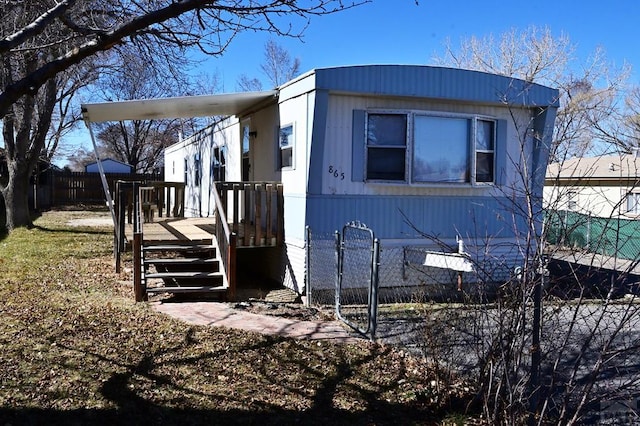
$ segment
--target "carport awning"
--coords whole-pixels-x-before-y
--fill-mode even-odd
[[[84,120],[88,122],[98,122],[113,121],[200,117],[220,115],[236,115],[251,108],[256,105],[273,97],[278,93],[274,91],[247,92],[211,95],[148,99],[86,104],[81,105]]]

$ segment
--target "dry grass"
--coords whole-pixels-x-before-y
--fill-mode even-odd
[[[0,242],[0,358],[3,364],[0,383],[0,424],[7,424],[280,424],[437,424],[443,422],[451,405],[459,402],[456,389],[438,383],[423,360],[389,347],[367,344],[348,345],[291,340],[220,328],[189,326],[152,311],[147,304],[133,302],[128,276],[114,274],[111,253],[112,235],[108,229],[72,228],[65,224],[70,217],[82,217],[86,212],[48,212],[37,220],[35,230],[17,230]]]

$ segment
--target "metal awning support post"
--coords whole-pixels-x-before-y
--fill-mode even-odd
[[[85,123],[88,128],[90,134],[90,138],[93,146],[99,171],[104,192],[106,197],[108,208],[109,208],[114,226],[114,229],[117,229],[118,225],[116,218],[113,202],[108,186],[103,166],[99,157],[98,151],[91,125],[89,121],[85,121]]]

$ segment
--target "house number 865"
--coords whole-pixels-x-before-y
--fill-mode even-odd
[[[338,169],[331,165],[330,164],[328,171],[330,175],[331,175],[335,178],[339,178],[340,180],[344,180],[345,176],[344,172],[339,171]]]

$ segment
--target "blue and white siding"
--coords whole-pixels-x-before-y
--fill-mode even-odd
[[[398,248],[416,245],[441,250],[441,242],[454,248],[457,235],[465,240],[469,251],[474,252],[480,262],[494,261],[515,266],[521,264],[526,256],[526,235],[530,230],[529,205],[536,216],[541,206],[541,174],[544,170],[555,111],[555,91],[546,88],[526,90],[517,82],[502,77],[456,70],[437,69],[438,83],[418,78],[403,78],[399,74],[422,73],[418,68],[379,67],[376,81],[367,81],[365,69],[346,70],[341,79],[326,79],[321,69],[314,76],[319,100],[316,105],[306,201],[306,222],[315,234],[327,235],[352,220],[363,222],[373,229],[384,247]],[[396,110],[492,117],[497,123],[495,170],[496,182],[492,185],[419,185],[365,182],[363,178],[365,157],[364,110]],[[508,279],[508,271],[503,269],[496,279]],[[424,238],[423,233],[437,238],[437,242]],[[392,282],[408,285],[407,281],[400,278]],[[498,93],[497,85],[502,85],[504,92]],[[551,105],[550,112],[545,112],[544,108]],[[401,264],[396,274],[401,276]]]
[[[278,103],[256,108],[240,117],[225,120],[206,138],[167,149],[165,167],[170,171],[175,160],[175,173],[167,175],[167,180],[183,181],[182,162],[200,150],[203,164],[210,164],[206,147],[228,146],[227,180],[241,180],[243,126],[252,132],[250,155],[251,169],[249,181],[281,181],[284,187],[285,249],[274,262],[279,262],[277,279],[300,292],[304,288],[306,256],[305,227],[309,225],[314,235],[329,235],[349,221],[358,220],[370,226],[386,247],[400,247],[431,244],[422,234],[431,235],[454,247],[456,235],[466,240],[470,251],[478,251],[484,245],[485,258],[524,257],[524,252],[517,248],[522,235],[528,232],[529,205],[535,217],[539,210],[548,151],[557,102],[557,90],[505,77],[470,71],[434,67],[389,65],[317,69],[279,87]],[[365,158],[365,112],[373,110],[419,111],[467,116],[489,117],[496,121],[495,184],[477,185],[448,185],[366,182],[364,178]],[[279,150],[278,139],[279,127],[293,126],[293,165],[282,169],[278,167]],[[207,194],[191,192],[188,196],[189,212],[209,214]]]

